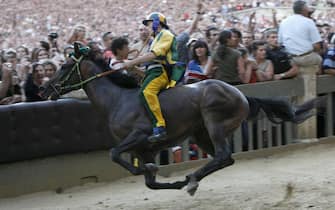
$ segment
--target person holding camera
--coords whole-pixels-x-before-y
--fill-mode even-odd
[[[48,41],[50,46],[49,55],[50,53],[50,58],[52,58],[56,56],[60,53],[60,51],[58,47],[57,39],[58,37],[58,33],[56,32],[52,32],[48,34]]]
[[[20,84],[21,82],[21,76],[19,70],[19,66],[17,62],[16,51],[13,49],[9,49],[5,51],[3,59],[2,70],[2,79],[0,87],[0,104],[11,104],[19,102],[23,101],[22,100],[22,93]]]
[[[19,80],[17,75],[15,72],[13,64],[8,62],[6,62],[2,64],[2,79],[0,85],[0,105],[5,105],[10,104],[17,103],[22,101],[21,89],[19,85]]]

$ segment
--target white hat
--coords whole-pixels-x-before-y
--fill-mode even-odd
[[[192,43],[197,41],[199,39],[193,38],[192,38],[187,42],[186,46],[189,47]]]

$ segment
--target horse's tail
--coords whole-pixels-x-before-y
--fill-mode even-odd
[[[249,107],[250,111],[249,114],[248,119],[255,119],[262,109],[270,121],[276,124],[278,124],[284,121],[290,121],[295,122],[295,107],[294,107],[286,100],[282,98],[263,98],[247,97],[247,99],[249,103]]]
[[[325,110],[326,104],[326,97],[318,97],[305,102],[303,104],[296,106],[292,105],[287,99],[281,98],[264,98],[246,97],[249,103],[250,111],[248,119],[255,119],[259,113],[261,109],[263,110],[270,121],[277,124],[285,121],[289,121],[295,123],[301,123],[312,116],[316,114],[316,113],[312,111],[316,107],[321,114]]]

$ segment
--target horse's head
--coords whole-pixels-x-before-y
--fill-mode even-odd
[[[56,73],[47,83],[40,87],[40,94],[42,98],[51,98],[52,100],[56,100],[62,95],[71,91],[76,90],[82,88],[83,84],[83,77],[80,65],[85,56],[87,56],[90,48],[83,45],[79,43],[74,43],[74,53],[67,59],[65,64],[63,64],[60,70],[56,72]]]

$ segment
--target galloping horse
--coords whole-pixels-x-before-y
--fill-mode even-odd
[[[163,114],[166,118],[168,138],[164,143],[150,144],[147,140],[152,130],[152,124],[144,107],[140,102],[138,89],[125,89],[116,85],[106,77],[94,79],[106,68],[97,56],[96,52],[90,51],[89,56],[84,56],[80,48],[80,44],[76,43],[74,56],[66,62],[58,73],[44,86],[44,91],[40,94],[44,97],[50,96],[55,99],[69,91],[83,87],[92,103],[108,117],[108,126],[116,145],[111,151],[112,159],[135,175],[144,174],[146,185],[153,189],[181,189],[188,184],[188,191],[192,196],[197,189],[199,181],[208,175],[218,170],[233,164],[230,147],[224,138],[232,134],[248,116],[249,108],[247,100],[241,92],[236,88],[218,80],[208,80],[189,85],[176,87],[162,92],[159,96]],[[188,176],[182,181],[171,183],[159,183],[155,181],[157,168],[152,164],[158,151],[175,145],[185,140],[189,136],[193,136],[197,144],[205,151],[212,155],[213,159],[203,167]],[[125,152],[132,152],[142,163],[137,167],[122,159],[120,155]]]
[[[57,99],[63,94],[76,89],[83,88],[91,101],[108,119],[108,126],[113,138],[111,139],[117,146],[111,149],[111,155],[112,159],[135,175],[144,175],[146,185],[152,189],[180,189],[187,185],[187,190],[190,195],[194,195],[198,187],[198,182],[208,175],[218,170],[233,164],[232,154],[229,143],[226,141],[226,137],[232,134],[248,116],[249,108],[248,100],[238,89],[221,81],[215,80],[206,80],[193,84],[180,86],[161,92],[159,96],[163,114],[166,118],[168,135],[168,141],[152,144],[146,141],[152,130],[151,121],[145,109],[140,102],[139,95],[139,89],[126,89],[114,84],[113,80],[105,77],[103,71],[107,68],[99,53],[89,50],[76,42],[74,55],[62,67],[51,80],[44,85],[41,95],[45,98]],[[156,155],[162,149],[173,146],[183,141],[189,136],[193,137],[195,141],[202,149],[213,157],[205,166],[186,176],[185,180],[171,183],[160,183],[156,181],[156,173],[158,169],[153,163]],[[132,152],[141,162],[137,168],[120,157],[123,152]],[[294,115],[288,120],[294,120]],[[292,114],[292,109],[288,110]]]

